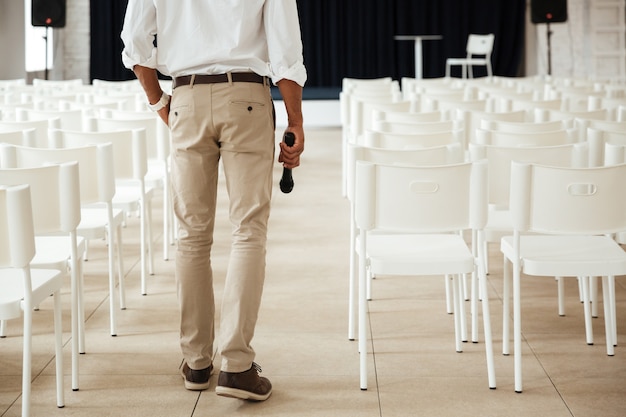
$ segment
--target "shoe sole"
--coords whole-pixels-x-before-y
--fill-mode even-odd
[[[259,401],[263,401],[269,398],[271,391],[266,394],[258,394],[251,392],[234,388],[221,386],[217,386],[215,391],[217,395],[225,397],[235,398],[244,400]]]
[[[209,375],[209,380],[205,383],[199,383],[191,382],[187,380],[185,375],[181,370],[181,375],[183,379],[184,383],[184,387],[188,390],[195,391],[202,391],[208,389],[210,386],[210,378],[213,374],[213,370],[212,370]]]

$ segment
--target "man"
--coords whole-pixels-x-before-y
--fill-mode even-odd
[[[216,391],[218,395],[260,401],[270,397],[272,386],[268,379],[259,376],[260,368],[254,361],[255,353],[251,345],[258,313],[265,274],[266,238],[272,188],[275,118],[269,83],[275,82],[285,102],[288,119],[286,131],[294,133],[295,143],[291,148],[280,142],[279,162],[286,168],[296,168],[305,145],[301,108],[302,87],[306,80],[296,0],[129,0],[121,36],[124,43],[122,58],[125,66],[133,70],[144,89],[150,106],[170,128],[172,141],[171,166],[173,203],[179,226],[176,266],[177,291],[181,310],[180,344],[184,359],[182,374],[186,389],[207,390],[213,369],[215,307],[210,253],[213,239],[218,171],[218,163],[221,158],[230,201],[229,216],[233,226],[231,251],[222,302],[218,350],[222,360]],[[156,70],[173,78],[172,98],[161,91]]]

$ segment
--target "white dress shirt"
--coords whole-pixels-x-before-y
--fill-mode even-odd
[[[194,74],[220,74],[228,72],[251,72],[270,77],[274,83],[284,78],[304,86],[307,76],[303,62],[301,37],[296,0],[129,0],[121,37],[124,43],[122,58],[123,64],[130,69],[137,65],[158,69],[161,73],[175,77]]]

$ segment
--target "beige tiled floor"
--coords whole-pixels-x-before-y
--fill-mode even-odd
[[[177,371],[182,359],[177,344],[177,308],[172,261],[162,261],[158,235],[155,274],[149,278],[148,296],[139,295],[137,220],[132,218],[124,231],[128,310],[118,312],[118,337],[108,335],[108,298],[104,244],[93,244],[90,260],[86,263],[87,353],[80,357],[80,391],[71,392],[69,343],[65,344],[66,408],[57,410],[54,404],[54,370],[50,304],[44,304],[35,315],[33,386],[33,416],[325,416],[613,416],[626,416],[626,352],[618,345],[615,357],[606,357],[602,313],[594,322],[596,345],[585,344],[582,313],[574,280],[567,282],[567,317],[558,317],[556,310],[556,287],[553,280],[528,278],[524,284],[524,393],[513,393],[513,357],[501,356],[501,258],[495,245],[490,249],[491,271],[489,278],[498,389],[488,390],[483,343],[465,345],[464,353],[454,352],[452,316],[445,314],[443,278],[419,279],[380,277],[374,284],[374,300],[370,303],[371,343],[368,391],[359,390],[357,345],[347,340],[348,204],[341,196],[340,179],[341,151],[339,130],[313,130],[309,132],[303,165],[294,172],[296,187],[290,195],[282,195],[276,186],[268,249],[267,282],[254,344],[259,362],[275,387],[272,397],[264,403],[249,403],[215,396],[213,388],[201,393],[186,391]],[[0,340],[0,417],[20,415],[21,321],[10,321],[8,337]],[[222,192],[213,261],[219,295],[228,253],[230,227],[224,208],[225,196]],[[619,343],[626,335],[626,279],[617,278]],[[69,315],[65,308],[65,342],[69,337]],[[160,218],[159,203],[155,202],[155,220]],[[281,173],[276,164],[276,181]],[[70,293],[64,292],[66,306]]]

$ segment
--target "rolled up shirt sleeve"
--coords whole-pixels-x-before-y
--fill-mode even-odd
[[[122,62],[125,67],[132,70],[135,65],[139,65],[157,69],[158,65],[157,58],[157,50],[154,44],[155,36],[157,32],[156,11],[151,0],[129,0],[121,34],[121,38],[124,44],[122,52]]]
[[[265,28],[268,45],[269,62],[271,77],[274,84],[283,79],[291,80],[302,86],[306,83],[307,75],[303,58],[303,51],[296,0],[266,0],[264,12]]]

